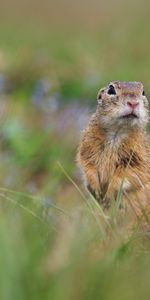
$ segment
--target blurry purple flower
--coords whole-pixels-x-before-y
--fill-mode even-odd
[[[4,74],[0,74],[0,94],[3,94],[9,91],[10,89],[10,84],[8,80]]]
[[[42,79],[38,81],[37,82],[35,86],[35,88],[33,92],[32,101],[33,104],[38,107],[41,106],[41,103],[44,97],[48,95],[48,94],[51,89],[51,84],[49,80],[45,79]]]

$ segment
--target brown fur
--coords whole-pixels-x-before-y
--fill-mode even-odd
[[[146,134],[145,123],[139,120],[134,126],[130,125],[130,121],[123,120],[121,124],[112,119],[115,114],[122,110],[123,102],[126,108],[126,99],[135,98],[144,103],[142,108],[145,113],[145,118],[148,118],[148,103],[146,97],[142,95],[143,87],[141,83],[113,82],[113,84],[117,91],[115,96],[108,95],[108,88],[102,89],[98,95],[98,99],[99,103],[96,112],[92,117],[90,122],[85,130],[84,130],[80,146],[79,146],[77,158],[78,164],[82,170],[85,179],[85,183],[87,187],[97,200],[102,204],[104,208],[108,208],[111,204],[112,199],[116,199],[118,193],[123,181],[123,205],[126,206],[130,198],[131,203],[135,209],[135,211],[139,216],[139,211],[142,205],[148,210],[150,210],[149,204],[150,198],[150,151],[147,133]],[[105,114],[107,122],[104,120]]]

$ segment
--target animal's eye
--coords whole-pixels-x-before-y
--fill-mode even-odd
[[[145,94],[144,89],[142,95],[145,96]]]
[[[116,93],[115,89],[113,85],[110,85],[108,91],[106,92],[110,95],[116,95]]]

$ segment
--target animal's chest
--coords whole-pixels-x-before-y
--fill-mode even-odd
[[[105,147],[104,151],[102,151],[99,153],[98,162],[98,174],[99,180],[101,187],[108,185],[112,179],[115,174],[118,162],[118,156],[116,152],[111,150],[113,150],[113,149],[109,147]]]
[[[132,190],[134,186],[136,188],[141,185],[141,176],[140,159],[135,151],[123,151],[122,148],[116,148],[108,146],[106,146],[103,151],[99,151],[98,162],[98,177],[99,181],[100,189],[102,193],[106,193],[108,189],[112,192],[114,191],[115,193],[119,191],[121,186],[122,186],[123,190],[128,192]]]

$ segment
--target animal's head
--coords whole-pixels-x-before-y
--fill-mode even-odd
[[[115,126],[128,128],[132,127],[145,126],[148,121],[149,117],[148,113],[149,111],[149,107],[147,97],[145,96],[144,89],[142,83],[138,82],[129,82],[113,81],[106,87],[100,90],[98,94],[98,110],[101,124],[105,127]]]

